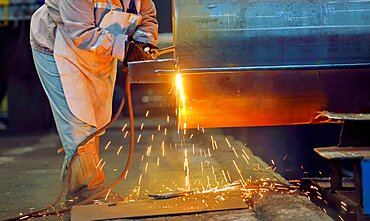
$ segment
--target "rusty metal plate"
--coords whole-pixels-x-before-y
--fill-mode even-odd
[[[223,70],[207,72],[197,72],[187,69],[180,69],[185,100],[184,108],[180,99],[178,99],[179,119],[179,126],[191,128],[203,127],[207,128],[218,127],[266,126],[323,123],[341,123],[344,119],[337,117],[338,113],[343,113],[346,117],[348,112],[355,116],[367,116],[370,109],[370,70],[366,67],[361,68],[319,69],[277,69],[233,71],[228,72]],[[175,65],[173,60],[159,60],[157,61],[130,63],[130,80],[134,83],[171,83],[175,88],[176,71],[173,69]],[[336,113],[334,118],[331,113]]]
[[[109,206],[108,204],[79,206],[73,207],[71,213],[72,217],[72,221],[99,220],[126,218],[151,217],[167,215],[188,214],[211,211],[229,210],[236,209],[244,209],[248,207],[244,202],[241,196],[242,192],[240,191],[229,191],[227,192],[222,192],[202,194],[194,194],[187,196],[163,200],[141,200],[133,202],[122,203],[115,206]]]
[[[358,113],[357,114],[351,113],[335,113],[326,111],[325,110],[323,114],[331,119],[348,120],[362,121],[366,121],[370,120],[370,114],[366,114]]]
[[[327,159],[359,159],[366,158],[370,157],[370,147],[323,147],[321,148],[316,148],[314,149],[316,153],[317,153],[321,156]]]
[[[370,90],[367,85],[370,81],[369,69],[341,69],[319,70],[261,70],[255,71],[212,73],[182,74],[182,81],[185,100],[185,105],[179,104],[180,114],[180,126],[189,128],[204,127],[266,126],[323,123],[340,123],[339,119],[330,119],[322,113],[328,111],[339,113],[367,113],[370,109]]]

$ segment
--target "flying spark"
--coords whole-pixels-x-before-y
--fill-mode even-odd
[[[101,172],[103,168],[106,163],[107,162],[104,162],[101,167],[100,170]]]
[[[111,141],[109,141],[105,147],[104,149],[107,150],[108,148],[111,143]]]
[[[148,166],[148,161],[145,166],[145,172],[147,172]]]
[[[118,156],[120,152],[123,147],[124,146],[120,146],[118,152],[117,150],[117,154]]]
[[[222,172],[222,173],[224,177],[225,182],[228,183],[228,180],[224,171],[223,169]]]
[[[225,137],[225,139],[229,147],[231,148],[231,145],[228,139]]]
[[[127,122],[122,129],[122,133],[124,131],[127,126]]]
[[[248,160],[250,160],[249,156],[248,155],[244,149],[242,149],[243,154],[244,153]]]
[[[246,158],[244,154],[242,154],[243,159],[245,160],[248,165],[250,164],[248,160]]]
[[[96,166],[97,169],[103,160],[102,157]]]
[[[141,134],[140,133],[137,139],[137,143],[139,143],[141,138]]]
[[[232,147],[232,151],[233,150],[236,157],[239,158],[239,157],[234,147]]]
[[[111,189],[109,189],[105,197],[105,199],[106,201],[111,191]]]
[[[245,181],[241,173],[241,171],[238,167],[235,161],[233,160],[232,160],[234,165],[240,176],[244,184],[245,182]]]

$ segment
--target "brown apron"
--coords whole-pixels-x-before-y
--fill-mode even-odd
[[[113,93],[116,76],[117,59],[111,56],[110,51],[107,55],[96,54],[90,51],[77,48],[69,36],[68,36],[63,28],[58,26],[56,33],[54,55],[67,102],[70,109],[73,114],[82,121],[98,128],[100,128],[110,121],[112,110],[111,108],[112,104]],[[141,23],[141,16],[124,12],[114,11],[111,2],[109,0],[111,11],[104,16],[99,26],[115,36],[122,35],[132,35],[136,28]],[[140,7],[140,1],[135,1],[138,7]]]

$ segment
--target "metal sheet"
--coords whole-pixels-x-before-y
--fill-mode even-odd
[[[264,126],[321,123],[332,122],[340,122],[335,120],[330,121],[322,112],[327,111],[339,113],[367,113],[370,109],[370,90],[367,85],[370,81],[370,72],[366,69],[333,69],[329,70],[306,70],[242,71],[230,72],[215,74],[207,74],[199,73],[182,75],[186,100],[180,116],[181,126],[185,121],[188,128],[204,127],[228,127],[251,126]]]
[[[370,58],[370,1],[326,0],[321,1],[301,0],[296,1],[288,0],[281,1],[271,0],[263,1],[255,0],[174,0],[174,31],[176,52],[180,68],[201,68],[253,66],[290,65],[344,64],[363,63],[368,63]]]
[[[174,0],[174,43],[176,50],[176,65],[151,67],[149,71],[144,71],[142,77],[136,74],[131,75],[137,80],[131,79],[136,83],[154,83],[160,80],[161,75],[173,78],[175,66],[183,75],[185,98],[185,106],[181,108],[179,122],[182,127],[192,128],[199,127],[221,127],[264,126],[340,122],[336,120],[331,120],[322,114],[323,111],[338,113],[370,113],[370,40],[370,1],[332,1],[328,0],[320,1],[301,0],[297,1],[217,0]],[[133,71],[147,68],[138,63]]]
[[[336,113],[325,111],[324,110],[323,114],[331,119],[345,120],[358,121],[366,121],[370,120],[370,114],[366,114],[358,113],[360,114],[346,113]]]
[[[317,70],[311,68],[316,66],[289,69],[277,68],[271,70],[267,69],[220,69],[214,68],[207,72],[196,72],[196,70],[181,70],[186,101],[185,110],[186,114],[182,113],[179,118],[181,127],[185,121],[188,128],[205,127],[225,127],[285,125],[336,122],[341,122],[339,118],[332,118],[324,113],[350,113],[354,116],[366,116],[370,108],[370,70],[366,68],[350,68],[332,69],[328,68]],[[175,60],[167,59],[154,61],[134,62],[129,64],[130,74],[131,83],[175,83]]]
[[[214,211],[238,209],[246,209],[247,205],[243,200],[241,196],[242,192],[240,191],[229,191],[224,193],[220,192],[216,193],[200,194],[196,194],[183,197],[175,198],[164,200],[144,200],[119,204],[115,206],[109,206],[108,204],[79,206],[73,207],[71,212],[72,220],[80,221],[89,220],[106,220],[108,219],[148,217],[162,216],[199,213],[200,212]],[[221,196],[222,200],[218,200]]]
[[[315,148],[314,150],[321,156],[325,158],[330,160],[339,159],[360,159],[370,157],[370,147],[325,147],[321,148]]]

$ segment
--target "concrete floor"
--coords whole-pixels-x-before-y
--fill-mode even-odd
[[[137,116],[135,123],[136,127],[134,160],[126,180],[119,184],[114,190],[127,200],[139,200],[148,198],[148,193],[159,193],[186,189],[184,168],[185,152],[187,152],[190,171],[189,184],[190,189],[204,190],[222,186],[233,181],[241,179],[252,181],[266,178],[284,181],[281,176],[273,172],[271,167],[258,158],[241,142],[230,136],[226,137],[221,130],[212,129],[200,130],[195,129],[186,131],[186,135],[178,135],[174,119],[168,119],[165,115],[153,117]],[[0,218],[4,218],[47,205],[52,201],[59,191],[60,185],[59,178],[60,169],[63,159],[63,155],[57,155],[55,150],[61,146],[57,133],[53,131],[48,133],[26,136],[0,137],[0,172],[1,176],[0,185]],[[122,128],[129,120],[121,118],[106,132],[101,141],[101,157],[105,163],[104,168],[109,183],[118,177],[126,161],[129,145],[128,125],[122,132]],[[256,216],[251,210],[242,210],[238,212],[222,212],[192,216],[187,220],[228,220],[233,216],[238,220],[255,220]],[[62,217],[47,217],[42,220],[59,220],[70,219],[69,215]],[[240,170],[239,174],[236,165]],[[122,147],[117,156],[117,152]],[[224,217],[218,219],[214,217]]]
[[[38,134],[27,136],[0,137],[0,172],[1,176],[0,185],[1,190],[0,195],[1,204],[0,209],[0,218],[5,218],[10,216],[19,215],[20,212],[26,212],[33,208],[39,208],[51,203],[53,199],[59,191],[60,185],[58,178],[63,157],[56,154],[56,148],[60,146],[59,137],[55,132],[44,134]]]

